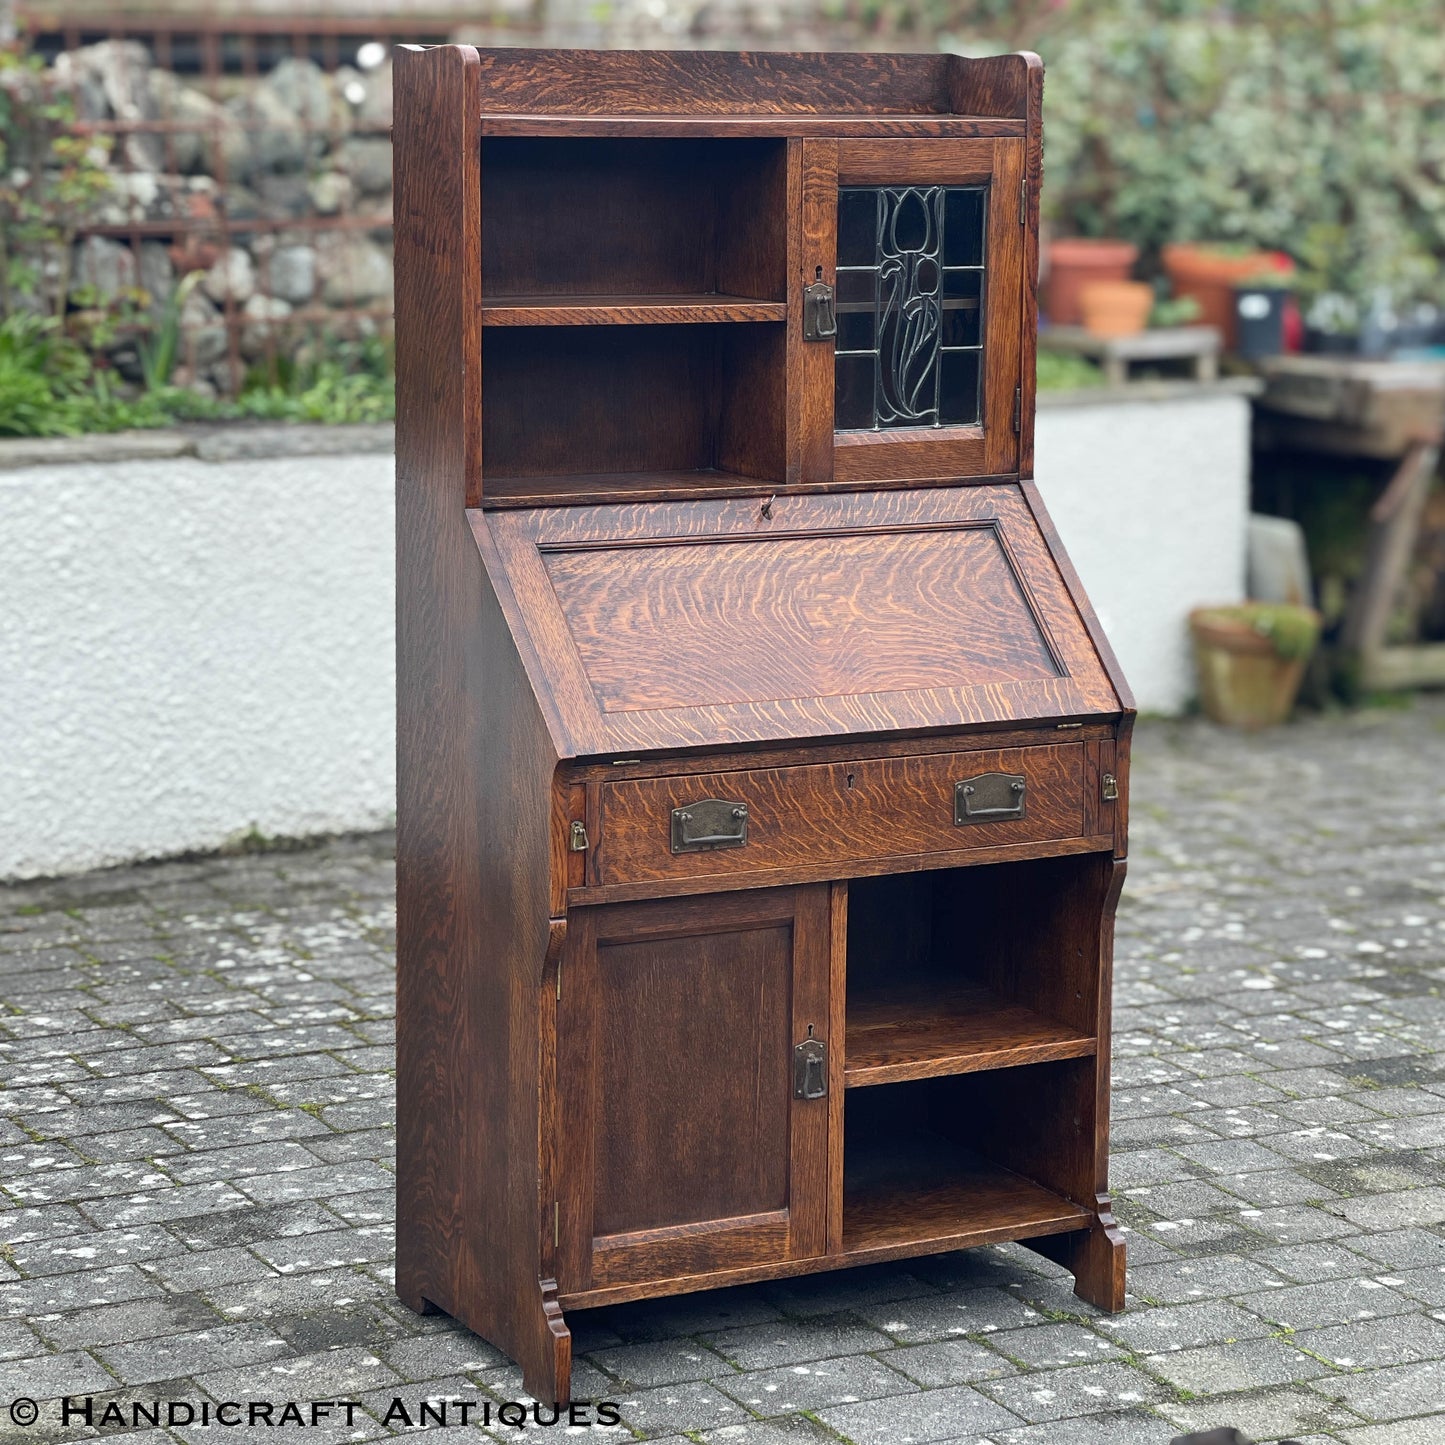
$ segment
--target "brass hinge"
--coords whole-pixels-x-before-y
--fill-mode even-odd
[[[1020,191],[1019,223],[1022,227],[1027,224],[1028,202],[1028,176],[1021,176]]]
[[[1021,408],[1022,394],[1021,385],[1015,388],[1012,422],[1012,429],[1015,436],[1021,433]]]
[[[574,852],[584,852],[588,850],[589,841],[585,825],[582,821],[572,821],[570,828],[569,849]]]
[[[1117,777],[1111,773],[1103,773],[1101,780],[1102,796],[1104,801],[1116,801],[1119,796]]]
[[[557,1002],[560,1001],[562,994],[562,961],[560,956],[557,963],[556,982],[555,990]]]

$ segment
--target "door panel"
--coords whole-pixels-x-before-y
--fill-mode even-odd
[[[828,890],[820,886],[575,910],[569,928],[559,1015],[558,1101],[561,1127],[559,1276],[566,1291],[821,1254],[826,1244],[827,1101],[793,1099],[793,1044],[827,1032]]]
[[[788,1204],[788,1131],[789,1081],[784,1067],[791,1027],[792,930],[788,924],[672,939],[599,944],[597,955],[596,1102],[595,1235],[612,1235],[698,1221],[700,1209],[715,1219],[783,1211]]]
[[[826,466],[818,461],[819,449],[803,439],[804,481],[863,482],[1010,474],[1019,464],[1014,395],[1022,382],[1021,306],[1025,267],[1022,140],[886,139],[803,144],[803,215],[814,217],[799,246],[804,275],[818,272],[836,287],[837,339],[803,344],[811,362],[827,354],[833,403],[833,446]],[[826,424],[816,406],[805,420],[815,429]]]

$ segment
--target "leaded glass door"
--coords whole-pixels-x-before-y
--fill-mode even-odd
[[[881,139],[804,142],[803,266],[806,280],[827,279],[835,288],[836,337],[803,347],[809,424],[831,430],[831,447],[803,445],[804,480],[856,481],[1005,474],[1017,470],[1024,247],[1022,200],[1023,144],[1020,140]]]

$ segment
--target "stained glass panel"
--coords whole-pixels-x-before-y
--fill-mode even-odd
[[[838,333],[835,368],[835,425],[839,430],[974,424],[981,417],[981,360],[987,192],[981,187],[844,187],[839,190],[837,273]]]

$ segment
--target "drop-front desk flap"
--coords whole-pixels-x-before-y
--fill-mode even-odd
[[[1024,491],[1014,483],[911,490],[472,512],[472,524],[561,757],[580,757],[1110,716],[1125,711]]]

